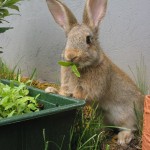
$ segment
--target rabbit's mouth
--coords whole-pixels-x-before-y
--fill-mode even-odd
[[[65,58],[63,59],[67,62],[70,62],[74,64],[80,69],[87,68],[85,67],[92,66],[94,64],[95,64],[99,61],[96,59],[91,58],[88,56],[84,56],[84,58],[82,54],[82,57],[76,57],[70,60],[70,59]]]
[[[75,64],[80,68],[82,69],[83,68],[93,65],[93,63],[97,62],[98,58],[97,55],[98,57],[97,53],[92,52],[91,55],[89,52],[85,52],[80,50],[66,50],[63,56],[64,56],[64,60],[68,62],[71,62]]]
[[[71,59],[65,59],[65,61],[70,62],[71,62],[77,66],[79,66],[77,67],[81,69],[88,66],[91,65],[91,61],[90,63],[89,58],[84,59],[86,58],[84,57],[85,58],[79,57],[75,57]]]

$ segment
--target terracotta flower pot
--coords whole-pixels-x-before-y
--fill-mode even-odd
[[[145,97],[144,106],[144,117],[143,128],[142,143],[142,150],[150,150],[150,95],[146,95]]]

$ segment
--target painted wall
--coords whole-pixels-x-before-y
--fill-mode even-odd
[[[59,82],[59,72],[60,66],[56,64],[58,60],[60,60],[61,53],[65,45],[65,36],[63,31],[54,21],[47,7],[45,0],[26,0],[21,3],[20,8],[20,12],[21,16],[12,16],[7,19],[12,23],[8,25],[14,27],[14,30],[10,30],[5,33],[0,35],[0,44],[4,49],[4,53],[0,55],[6,62],[9,66],[13,68],[17,63],[20,68],[25,75],[29,75],[37,67],[37,76],[39,79],[51,81],[55,82]],[[144,56],[147,67],[147,73],[150,80],[150,60],[149,62],[150,54],[150,0],[109,0],[107,12],[106,16],[101,25],[100,36],[101,45],[104,50],[111,59],[126,72],[131,76],[131,73],[128,66],[135,68],[136,63],[139,63],[141,54]],[[71,8],[79,20],[82,20],[82,15],[85,0],[64,0],[68,7]]]

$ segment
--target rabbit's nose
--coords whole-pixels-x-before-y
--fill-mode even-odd
[[[66,56],[65,57],[67,61],[74,62],[77,58],[78,57],[76,52],[66,52]]]

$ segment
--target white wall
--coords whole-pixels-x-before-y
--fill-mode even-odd
[[[25,75],[29,75],[33,70],[35,68],[37,68],[37,74],[39,79],[57,82],[59,81],[59,70],[60,66],[56,62],[60,59],[61,51],[63,50],[65,43],[65,38],[63,30],[56,24],[50,14],[46,4],[45,0],[26,0],[21,3],[20,8],[20,12],[21,16],[12,16],[7,19],[12,23],[8,24],[14,27],[14,30],[10,30],[5,33],[0,35],[0,44],[4,49],[4,53],[0,55],[7,63],[11,67],[15,66],[19,60],[19,65],[22,71]],[[129,65],[134,69],[136,64],[140,61],[140,55],[143,54],[147,68],[148,76],[150,73],[150,60],[149,62],[150,54],[150,0],[109,0],[107,12],[106,16],[104,20],[101,25],[100,36],[101,45],[109,57],[119,66],[126,72],[131,75],[128,66]],[[68,7],[71,8],[79,20],[81,20],[85,0],[64,0]]]

